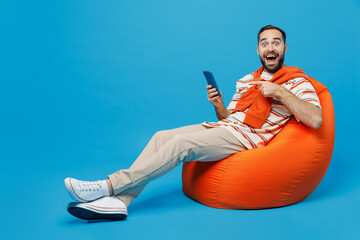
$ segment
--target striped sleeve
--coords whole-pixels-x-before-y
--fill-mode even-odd
[[[313,104],[321,108],[320,102],[315,90],[311,83],[307,79],[301,78],[296,78],[292,80],[291,79],[292,84],[289,90],[296,96],[302,100]]]

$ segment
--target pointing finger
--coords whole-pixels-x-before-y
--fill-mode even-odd
[[[253,81],[248,84],[250,85],[261,85],[265,82],[263,81]]]

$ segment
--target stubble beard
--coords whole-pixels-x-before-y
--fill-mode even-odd
[[[278,59],[278,64],[275,65],[270,67],[271,66],[267,66],[265,59],[265,57],[260,57],[260,60],[265,70],[270,73],[274,73],[280,69],[282,68],[284,62],[284,58],[285,54],[278,56],[279,60]]]

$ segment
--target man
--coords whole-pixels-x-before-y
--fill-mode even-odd
[[[143,151],[129,169],[121,170],[110,175],[106,180],[91,182],[80,181],[72,178],[65,178],[65,185],[71,197],[77,201],[68,204],[68,210],[72,215],[84,219],[124,219],[127,215],[127,207],[141,192],[148,182],[161,176],[168,172],[184,161],[218,161],[237,152],[264,146],[282,129],[290,118],[294,115],[298,121],[313,128],[318,128],[322,122],[322,114],[319,100],[309,78],[300,68],[284,66],[284,56],[287,50],[286,35],[284,31],[271,25],[262,28],[258,34],[257,52],[262,64],[261,68],[239,80],[236,84],[236,91],[227,109],[216,89],[210,85],[206,87],[208,91],[208,99],[214,106],[219,121],[215,123],[206,122],[202,124],[195,125],[159,132],[154,135]]]

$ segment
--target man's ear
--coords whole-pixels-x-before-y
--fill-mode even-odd
[[[284,53],[288,52],[287,51],[287,43],[285,43],[285,49]]]
[[[259,45],[257,45],[256,49],[257,47],[257,53],[259,56]]]

